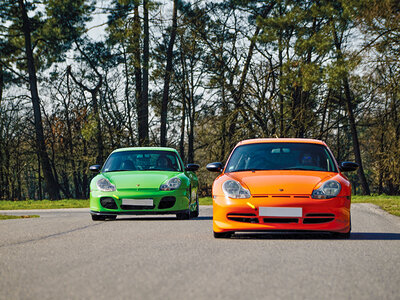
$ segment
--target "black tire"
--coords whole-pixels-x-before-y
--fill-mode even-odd
[[[190,212],[189,210],[184,212],[178,213],[176,214],[176,218],[179,220],[186,220],[190,219]]]
[[[230,238],[233,234],[233,232],[213,232],[214,236],[214,238]]]
[[[103,221],[105,220],[105,216],[98,215],[92,214],[91,216],[93,221]]]
[[[196,207],[195,211],[191,212],[190,213],[190,217],[193,218],[197,218],[199,215],[199,203],[198,196],[196,193]]]

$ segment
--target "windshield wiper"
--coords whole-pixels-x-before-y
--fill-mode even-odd
[[[278,169],[281,170],[301,170],[312,171],[316,171],[316,170],[308,168],[294,167],[290,167],[288,168]]]
[[[256,169],[252,168],[254,169],[241,169],[230,171],[228,172],[236,172],[251,171],[251,172],[258,171],[268,171],[268,169]]]
[[[136,170],[123,169],[119,169],[117,170],[113,170],[103,171],[105,172],[109,173],[107,172],[112,172],[127,171],[134,171]]]

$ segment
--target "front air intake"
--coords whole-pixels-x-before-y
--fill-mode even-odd
[[[100,204],[101,202],[102,207],[109,209],[116,209],[118,208],[116,202],[115,204],[115,200],[111,197],[104,197],[100,199]]]
[[[303,224],[317,224],[326,223],[330,222],[334,220],[334,218],[304,218],[303,220]]]
[[[259,221],[255,214],[249,213],[229,213],[227,216],[228,219],[234,221],[238,222],[251,223],[259,223]]]
[[[168,197],[163,197],[160,202],[158,206],[159,209],[165,209],[170,208],[174,206],[176,201],[176,198],[172,196],[166,196]]]

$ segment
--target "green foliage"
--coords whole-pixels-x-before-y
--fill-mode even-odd
[[[4,215],[0,214],[0,220],[15,219],[19,219],[24,218],[22,219],[29,218],[37,218],[40,216],[38,215],[24,215],[20,216],[12,215]]]
[[[352,203],[371,203],[376,205],[388,212],[394,215],[399,216],[400,216],[400,196],[375,195],[371,195],[373,196],[352,196]]]
[[[204,166],[211,161],[225,161],[236,142],[243,139],[259,137],[305,137],[325,140],[339,160],[354,160],[352,141],[345,99],[343,79],[348,79],[365,171],[373,192],[396,194],[400,192],[399,151],[400,147],[399,36],[398,1],[388,0],[309,1],[299,0],[254,1],[238,0],[212,2],[214,1],[179,1],[177,34],[174,52],[168,111],[168,145],[183,150],[186,157]],[[94,1],[75,0],[36,0],[26,2],[29,13],[35,62],[38,72],[46,145],[64,197],[87,197],[89,179],[88,166],[95,163],[98,118],[104,146],[104,156],[118,147],[137,145],[138,101],[141,75],[137,71],[143,71],[144,29],[143,0],[115,0],[95,6]],[[43,198],[43,170],[39,170],[38,160],[32,140],[33,127],[28,112],[26,92],[26,61],[18,1],[5,0],[0,2],[0,71],[3,79],[0,107],[0,199]],[[149,1],[150,19],[150,75],[149,112],[150,144],[157,145],[159,138],[159,124],[167,48],[170,35],[170,7],[166,3]],[[107,15],[106,40],[92,40],[86,35],[87,23],[99,13]],[[198,171],[202,196],[209,195],[215,175],[202,168]],[[91,91],[102,77],[102,81],[96,96],[99,114],[95,116]],[[359,177],[355,173],[349,175],[355,190],[360,191]],[[76,81],[66,71],[65,60],[68,52],[68,63]],[[135,7],[139,17],[135,19]]]
[[[88,141],[94,140],[97,130],[97,125],[95,117],[94,118],[93,114],[90,114],[87,120],[83,125],[81,130],[82,138]]]
[[[30,19],[30,25],[32,40],[34,47],[36,63],[36,68],[49,67],[53,62],[65,60],[64,54],[71,48],[72,44],[85,30],[85,23],[91,20],[91,14],[94,8],[93,3],[87,4],[85,0],[68,0],[64,1],[56,0],[45,0],[41,1],[26,1],[26,5]],[[4,19],[0,21],[7,22],[5,27],[7,30],[9,47],[17,49],[10,57],[15,57],[15,61],[19,61],[16,65],[21,69],[26,69],[24,63],[15,55],[20,55],[24,45],[24,39],[21,31],[22,27],[21,22],[20,11],[18,5],[18,1],[7,1],[0,7]],[[46,9],[43,11],[43,5]]]
[[[34,200],[12,201],[8,201],[4,200],[0,201],[0,210],[14,210],[37,209],[50,209],[73,208],[88,208],[90,204],[88,199],[78,200],[80,199],[64,199],[62,200],[57,200],[53,201],[47,200]]]
[[[202,205],[212,205],[213,201],[212,202],[212,197],[201,197],[203,198],[199,198],[199,204]]]

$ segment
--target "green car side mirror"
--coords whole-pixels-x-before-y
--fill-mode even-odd
[[[185,168],[185,171],[190,171],[194,172],[198,170],[200,166],[197,164],[187,164]]]
[[[100,172],[101,168],[101,165],[93,165],[89,167],[89,170],[93,172],[98,172],[96,173]]]

